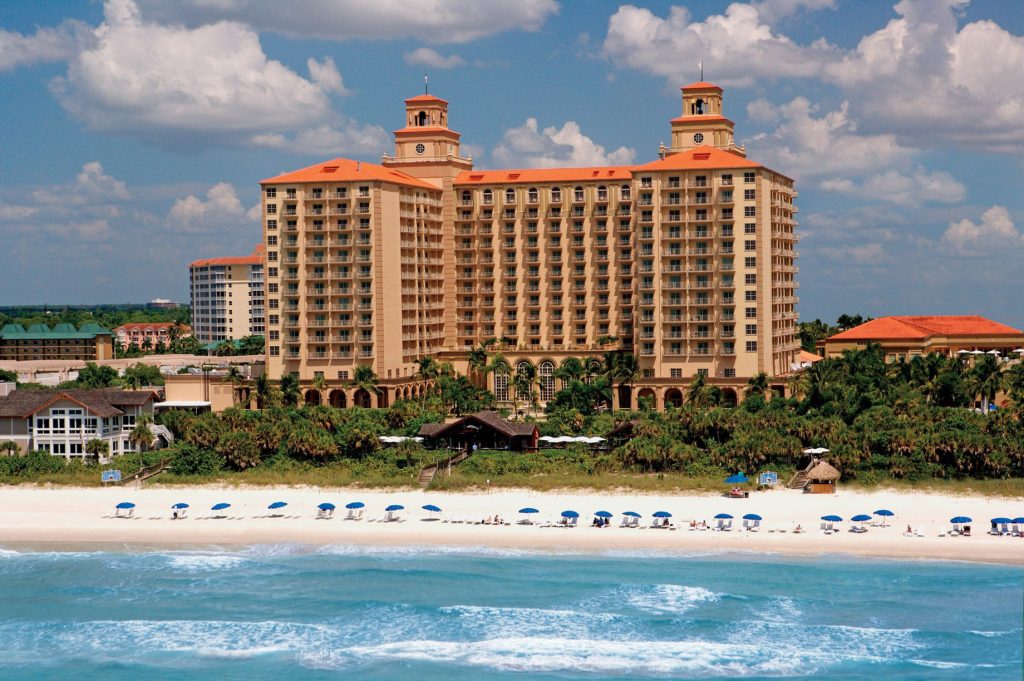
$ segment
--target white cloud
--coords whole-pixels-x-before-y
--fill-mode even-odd
[[[981,256],[1004,252],[1019,253],[1024,246],[1024,236],[1016,227],[1007,209],[1002,206],[992,206],[982,214],[980,222],[974,222],[968,219],[964,219],[957,222],[951,222],[941,238],[941,245],[946,252],[961,256]]]
[[[181,226],[184,231],[190,232],[203,231],[221,226],[224,221],[237,222],[247,216],[247,212],[243,207],[232,184],[225,182],[221,182],[208,189],[205,201],[193,195],[175,201],[169,212],[169,218]]]
[[[132,0],[108,0],[104,7],[105,21],[95,31],[96,45],[77,54],[70,63],[67,76],[54,81],[53,88],[63,106],[91,129],[133,133],[167,145],[202,141],[231,143],[264,132],[298,129],[325,121],[332,114],[325,90],[338,91],[340,76],[330,62],[310,68],[319,82],[308,81],[264,54],[257,34],[237,23],[225,22],[189,29],[177,25],[165,26],[143,20]]]
[[[31,216],[36,213],[37,209],[31,206],[11,204],[6,204],[0,201],[0,220],[20,220]]]
[[[293,135],[275,134],[254,135],[249,141],[252,145],[296,153],[320,156],[350,154],[379,154],[391,144],[391,138],[383,128],[376,125],[362,124],[343,118],[339,123],[332,125],[322,125],[303,130]]]
[[[760,18],[770,24],[780,19],[787,17],[800,11],[814,11],[836,8],[836,0],[762,0],[750,3],[757,11]]]
[[[0,29],[0,71],[12,70],[18,66],[67,60],[77,52],[80,42],[88,37],[86,27],[79,22],[69,21],[55,28],[46,27],[38,28],[34,34],[28,35]]]
[[[106,174],[100,161],[92,161],[84,164],[73,183],[36,190],[30,195],[35,203],[42,205],[50,205],[60,208],[70,206],[108,206],[108,212],[114,210],[112,205],[132,198],[124,182]]]
[[[324,92],[331,92],[343,95],[349,94],[343,83],[343,79],[334,62],[330,57],[327,57],[322,64],[311,58],[307,60],[307,66],[309,70],[312,81]]]
[[[332,40],[413,38],[433,43],[461,43],[512,30],[536,31],[552,15],[558,12],[558,3],[554,0],[420,0],[411,5],[407,0],[305,0],[300,6],[268,0],[188,0],[172,3],[160,0],[139,0],[148,13],[169,22],[185,22],[190,26],[225,20],[243,22],[258,30],[277,32],[296,37]]]
[[[920,165],[905,173],[895,170],[889,170],[866,177],[863,181],[857,182],[847,178],[825,180],[820,183],[820,187],[825,190],[903,205],[917,205],[927,202],[956,203],[962,201],[966,195],[966,187],[960,182],[944,171],[929,172]]]
[[[874,242],[862,244],[838,247],[834,246],[817,248],[816,252],[825,257],[845,263],[851,264],[875,266],[884,264],[890,260],[890,254],[881,243]]]
[[[433,49],[425,47],[421,47],[404,55],[404,60],[407,64],[414,65],[422,65],[439,69],[451,69],[460,67],[465,65],[466,61],[460,56],[456,54],[445,56]]]
[[[665,19],[646,9],[623,4],[610,19],[603,47],[604,55],[619,64],[669,78],[676,86],[698,79],[698,61],[703,60],[708,78],[722,85],[749,86],[760,80],[787,77],[812,77],[821,75],[825,65],[837,59],[841,53],[822,39],[804,47],[773,30],[760,16],[758,8],[748,4],[734,3],[729,5],[723,15],[711,15],[703,21],[694,21],[686,7],[673,6]],[[770,7],[781,9],[783,5],[808,4],[772,2]]]
[[[502,143],[492,151],[492,159],[496,164],[508,167],[541,167],[619,165],[632,163],[636,155],[635,150],[623,146],[610,152],[582,133],[576,121],[567,121],[560,129],[553,126],[540,130],[536,119],[531,117],[521,126],[505,130]]]

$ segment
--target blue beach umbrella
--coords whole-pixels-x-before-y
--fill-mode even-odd
[[[963,524],[972,522],[972,519],[970,517],[962,516],[957,516],[950,519],[951,524]]]
[[[231,504],[222,502],[218,503],[211,507],[211,510],[216,511],[226,510],[224,509],[230,508]]]
[[[324,511],[332,511],[336,508],[334,504],[327,502],[325,502],[318,505],[317,508]]]
[[[121,502],[116,505],[116,509],[130,509],[135,508],[135,504],[131,502]]]
[[[346,504],[345,508],[351,510],[365,508],[365,503],[356,501],[358,502],[351,502]]]
[[[741,517],[745,520],[754,520],[759,521],[764,520],[759,514],[748,513]],[[723,516],[727,516],[729,514],[722,514]]]
[[[660,518],[668,518],[672,517],[672,513],[665,511],[659,511],[652,513],[653,517]]]
[[[288,503],[281,501],[277,501],[268,505],[267,509],[275,510],[286,507]]]
[[[727,484],[739,484],[748,482],[748,479],[744,472],[740,472],[727,478],[723,481]]]
[[[821,517],[821,520],[828,522],[842,522],[843,520],[841,516],[835,515],[826,515]]]
[[[180,510],[189,508],[189,503],[180,502],[175,504],[170,508]]]
[[[404,506],[396,504],[393,504],[386,507],[385,510],[387,512],[392,512],[397,511],[404,510]]]
[[[625,516],[631,517],[638,518],[642,517],[640,513],[633,511],[627,511],[622,514]]]
[[[566,510],[561,513],[561,517],[566,518],[578,518],[579,516],[578,512],[571,510]]]
[[[1017,517],[1012,520],[1013,525],[1014,524],[1024,524],[1024,517]]]
[[[600,510],[600,511],[595,512],[594,516],[598,517],[603,518],[610,518],[614,515],[613,514],[607,511]]]
[[[727,513],[720,513],[716,515],[715,514],[714,519],[733,519],[733,516]]]
[[[428,504],[423,506],[422,505],[422,509],[428,511],[432,513],[437,513],[441,512],[441,508],[432,504]]]
[[[851,520],[855,522],[865,522],[871,520],[871,516],[864,514],[860,514],[852,517]]]
[[[874,514],[883,517],[893,517],[896,515],[892,511],[885,509],[875,510]]]
[[[517,511],[521,514],[533,514],[540,513],[538,509],[530,507],[526,507]]]
[[[993,524],[1008,524],[1012,522],[1011,518],[1003,517],[995,517],[997,518],[992,518],[990,522]]]

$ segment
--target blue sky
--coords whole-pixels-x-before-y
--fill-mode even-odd
[[[697,62],[703,58],[706,78],[725,88],[725,109],[750,157],[796,178],[799,188],[801,317],[834,319],[840,313],[883,314],[976,313],[1024,327],[1020,292],[1024,283],[1024,4],[1016,0],[901,0],[753,0],[746,3],[423,0],[413,13],[405,0],[311,0],[290,4],[260,0],[98,0],[78,2],[0,3],[0,121],[7,140],[0,158],[0,304],[37,303],[140,302],[157,296],[187,300],[187,262],[200,257],[249,253],[261,236],[256,211],[259,179],[338,155],[374,161],[391,149],[390,131],[402,125],[402,100],[421,91],[424,73],[430,73],[431,91],[451,101],[450,120],[479,167],[602,164],[652,160],[680,106],[678,86],[697,79]]]

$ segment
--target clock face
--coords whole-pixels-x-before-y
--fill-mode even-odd
[[[704,141],[704,137],[702,133],[696,133],[693,137],[693,139],[696,144],[700,144]]]
[[[422,144],[417,144],[415,148],[416,153],[419,154],[423,154],[425,151],[425,146]]]

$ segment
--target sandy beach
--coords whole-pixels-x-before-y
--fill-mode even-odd
[[[707,495],[654,495],[634,493],[539,492],[528,490],[497,490],[474,493],[301,488],[246,488],[207,486],[191,488],[46,488],[21,486],[0,488],[0,544],[78,548],[105,547],[230,546],[273,543],[480,547],[562,552],[597,552],[623,550],[746,551],[804,555],[839,553],[910,559],[942,559],[1024,565],[1024,538],[987,535],[992,516],[1024,516],[1024,499],[955,496],[893,491],[859,492],[842,490],[835,495],[806,495],[790,490],[751,493],[749,500]],[[887,508],[897,514],[888,527],[869,526],[864,534],[849,533],[851,516]],[[714,515],[724,512],[735,516],[732,532],[692,529],[690,521],[713,523]],[[950,528],[948,518],[958,515],[972,517],[972,537],[939,536]],[[579,526],[571,528],[539,526],[557,521],[566,508],[579,512]],[[670,511],[675,530],[650,529],[652,512]],[[820,516],[833,513],[846,519],[835,534],[822,533]],[[366,503],[362,521],[345,520],[344,504],[354,501]],[[764,518],[758,533],[742,530],[741,516],[754,512]],[[614,513],[610,528],[591,528],[592,514],[600,509]],[[619,528],[622,511],[641,512],[640,528]],[[328,520],[316,518],[316,505],[327,501],[339,507],[334,518]],[[137,504],[131,518],[114,518],[115,505],[125,500]],[[381,522],[386,505],[403,504],[399,522]],[[533,525],[516,525],[521,507],[537,507]],[[171,505],[180,502],[191,504],[186,519],[172,520]],[[496,515],[513,524],[497,526],[475,523]],[[427,504],[439,505],[443,513],[433,515],[420,509]],[[279,511],[268,511],[268,504],[281,500],[289,504]],[[209,509],[221,501],[232,505],[218,514]],[[904,536],[908,524],[925,536]],[[803,534],[791,531],[800,524]]]

